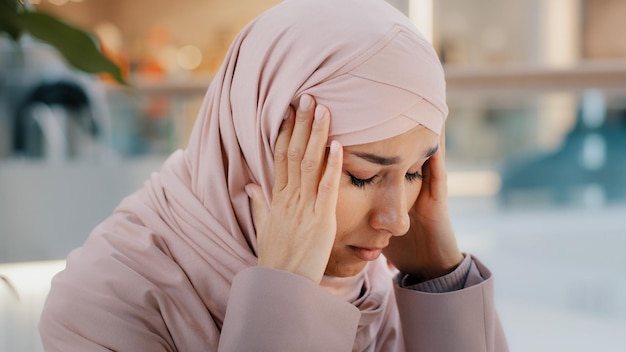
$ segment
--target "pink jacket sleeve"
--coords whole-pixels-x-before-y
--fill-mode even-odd
[[[432,293],[422,292],[405,288],[395,285],[395,293],[405,344],[407,351],[465,351],[498,352],[508,351],[505,336],[495,310],[493,292],[493,278],[490,271],[478,260],[472,256],[472,263],[463,289],[444,293]]]
[[[360,313],[357,308],[322,289],[311,280],[291,273],[260,267],[251,267],[238,273],[233,282],[219,344],[219,351],[351,351],[354,343]]]
[[[253,266],[238,273],[233,282],[219,345],[219,351],[352,351],[360,315],[357,308],[330,294],[308,279],[286,272]],[[374,350],[399,352],[404,351],[434,352],[441,351],[497,352],[508,351],[504,334],[495,311],[493,299],[493,280],[488,269],[473,257],[463,289],[444,293],[427,293],[395,286],[395,300],[397,304],[390,305],[385,324],[378,336]]]

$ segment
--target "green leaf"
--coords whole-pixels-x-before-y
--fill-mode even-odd
[[[17,1],[13,0],[0,0],[0,33],[4,32],[8,34],[14,41],[18,40],[22,32],[22,29],[18,18],[17,5]]]
[[[51,45],[59,51],[69,64],[82,71],[89,73],[107,73],[114,77],[121,84],[127,85],[122,76],[120,68],[114,63],[102,54],[95,42],[88,33],[59,20],[45,13],[30,11],[25,11],[18,14],[19,19],[23,26],[24,31],[30,33],[33,37]]]

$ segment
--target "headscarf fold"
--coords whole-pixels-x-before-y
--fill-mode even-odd
[[[203,307],[190,308],[188,315],[163,317],[185,325],[192,321],[204,321],[192,315],[209,312],[218,332],[224,318],[231,283],[234,276],[246,267],[256,265],[256,237],[248,197],[244,191],[244,185],[253,182],[262,187],[267,199],[271,199],[273,176],[273,149],[280,125],[290,105],[296,106],[300,96],[307,93],[329,108],[331,116],[330,138],[347,145],[375,142],[401,134],[420,124],[439,134],[447,113],[443,70],[432,47],[405,16],[382,0],[288,0],[263,13],[244,28],[232,43],[221,68],[210,85],[186,149],[172,154],[159,172],[152,175],[143,189],[124,200],[109,219],[93,232],[89,241],[104,237],[112,254],[126,253],[129,241],[145,241],[156,236],[171,264],[134,260],[133,271],[163,273],[178,269],[190,283],[167,291],[168,299],[160,301],[165,316],[187,301],[202,302]],[[364,312],[357,338],[357,343],[366,346],[375,338],[376,328],[384,323],[382,313],[391,301],[391,281],[382,261],[369,263],[362,276],[368,290],[354,303]],[[68,269],[58,280],[68,280],[73,266],[83,265],[90,251],[103,251],[87,245],[68,259]],[[216,339],[206,336],[199,339],[210,346]],[[170,334],[190,334],[181,326]],[[129,283],[113,281],[112,285],[124,285]],[[177,346],[185,346],[185,341],[176,341]],[[192,334],[212,334],[193,330]]]

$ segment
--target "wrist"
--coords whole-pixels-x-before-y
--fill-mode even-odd
[[[434,279],[445,276],[455,271],[465,258],[461,252],[458,252],[457,254],[450,256],[445,259],[441,259],[437,261],[433,261],[430,265],[422,267],[416,270],[411,270],[411,272],[400,272],[408,277],[412,284],[416,284]]]
[[[470,255],[464,255],[463,261],[451,272],[445,275],[427,280],[422,280],[408,275],[400,276],[400,281],[398,281],[401,287],[428,293],[441,293],[455,291],[459,290],[465,287],[467,276],[469,272],[472,260]]]

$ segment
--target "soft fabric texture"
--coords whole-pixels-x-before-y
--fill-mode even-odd
[[[395,285],[393,293],[385,296],[387,303],[379,306],[382,325],[371,329],[371,316],[359,316],[355,307],[318,288],[309,280],[297,275],[259,267],[251,267],[238,274],[233,283],[226,323],[221,337],[220,350],[227,351],[349,351],[352,345],[352,351],[417,352],[503,352],[509,350],[493,304],[493,277],[487,268],[476,258],[467,255],[467,261],[470,265],[463,289],[454,292],[436,293],[421,292]],[[357,325],[371,330],[374,339],[369,341],[362,338],[367,334],[354,334]],[[383,268],[387,265],[384,260],[378,260],[367,267],[366,271],[374,267]],[[384,285],[391,281],[382,279],[376,285]]]
[[[94,230],[83,247],[70,253],[65,270],[55,277],[42,317],[40,327],[44,344],[49,351],[90,351],[103,350],[130,351],[216,351],[222,334],[236,339],[236,326],[222,332],[234,278],[241,272],[256,265],[256,238],[245,184],[258,183],[270,200],[273,175],[273,147],[281,123],[289,105],[295,105],[301,95],[307,92],[329,108],[331,115],[331,137],[346,145],[374,142],[403,133],[420,124],[439,134],[447,114],[443,70],[433,49],[402,14],[381,0],[289,0],[264,13],[243,29],[233,42],[221,68],[210,85],[187,148],[173,153],[158,173],[154,173],[141,190],[123,200],[114,213]],[[369,264],[360,278],[366,291],[347,304],[323,289],[288,282],[297,281],[285,273],[269,274],[274,278],[283,276],[293,290],[302,285],[313,291],[294,293],[312,295],[311,302],[330,300],[338,307],[336,313],[359,321],[350,339],[356,351],[376,346],[376,340],[397,342],[399,321],[392,286],[391,274],[386,266],[377,262]],[[264,288],[258,287],[251,295],[260,295]],[[311,324],[331,324],[323,319]],[[235,299],[246,300],[239,291]],[[327,281],[329,288],[338,283]],[[310,306],[311,313],[319,307]]]

